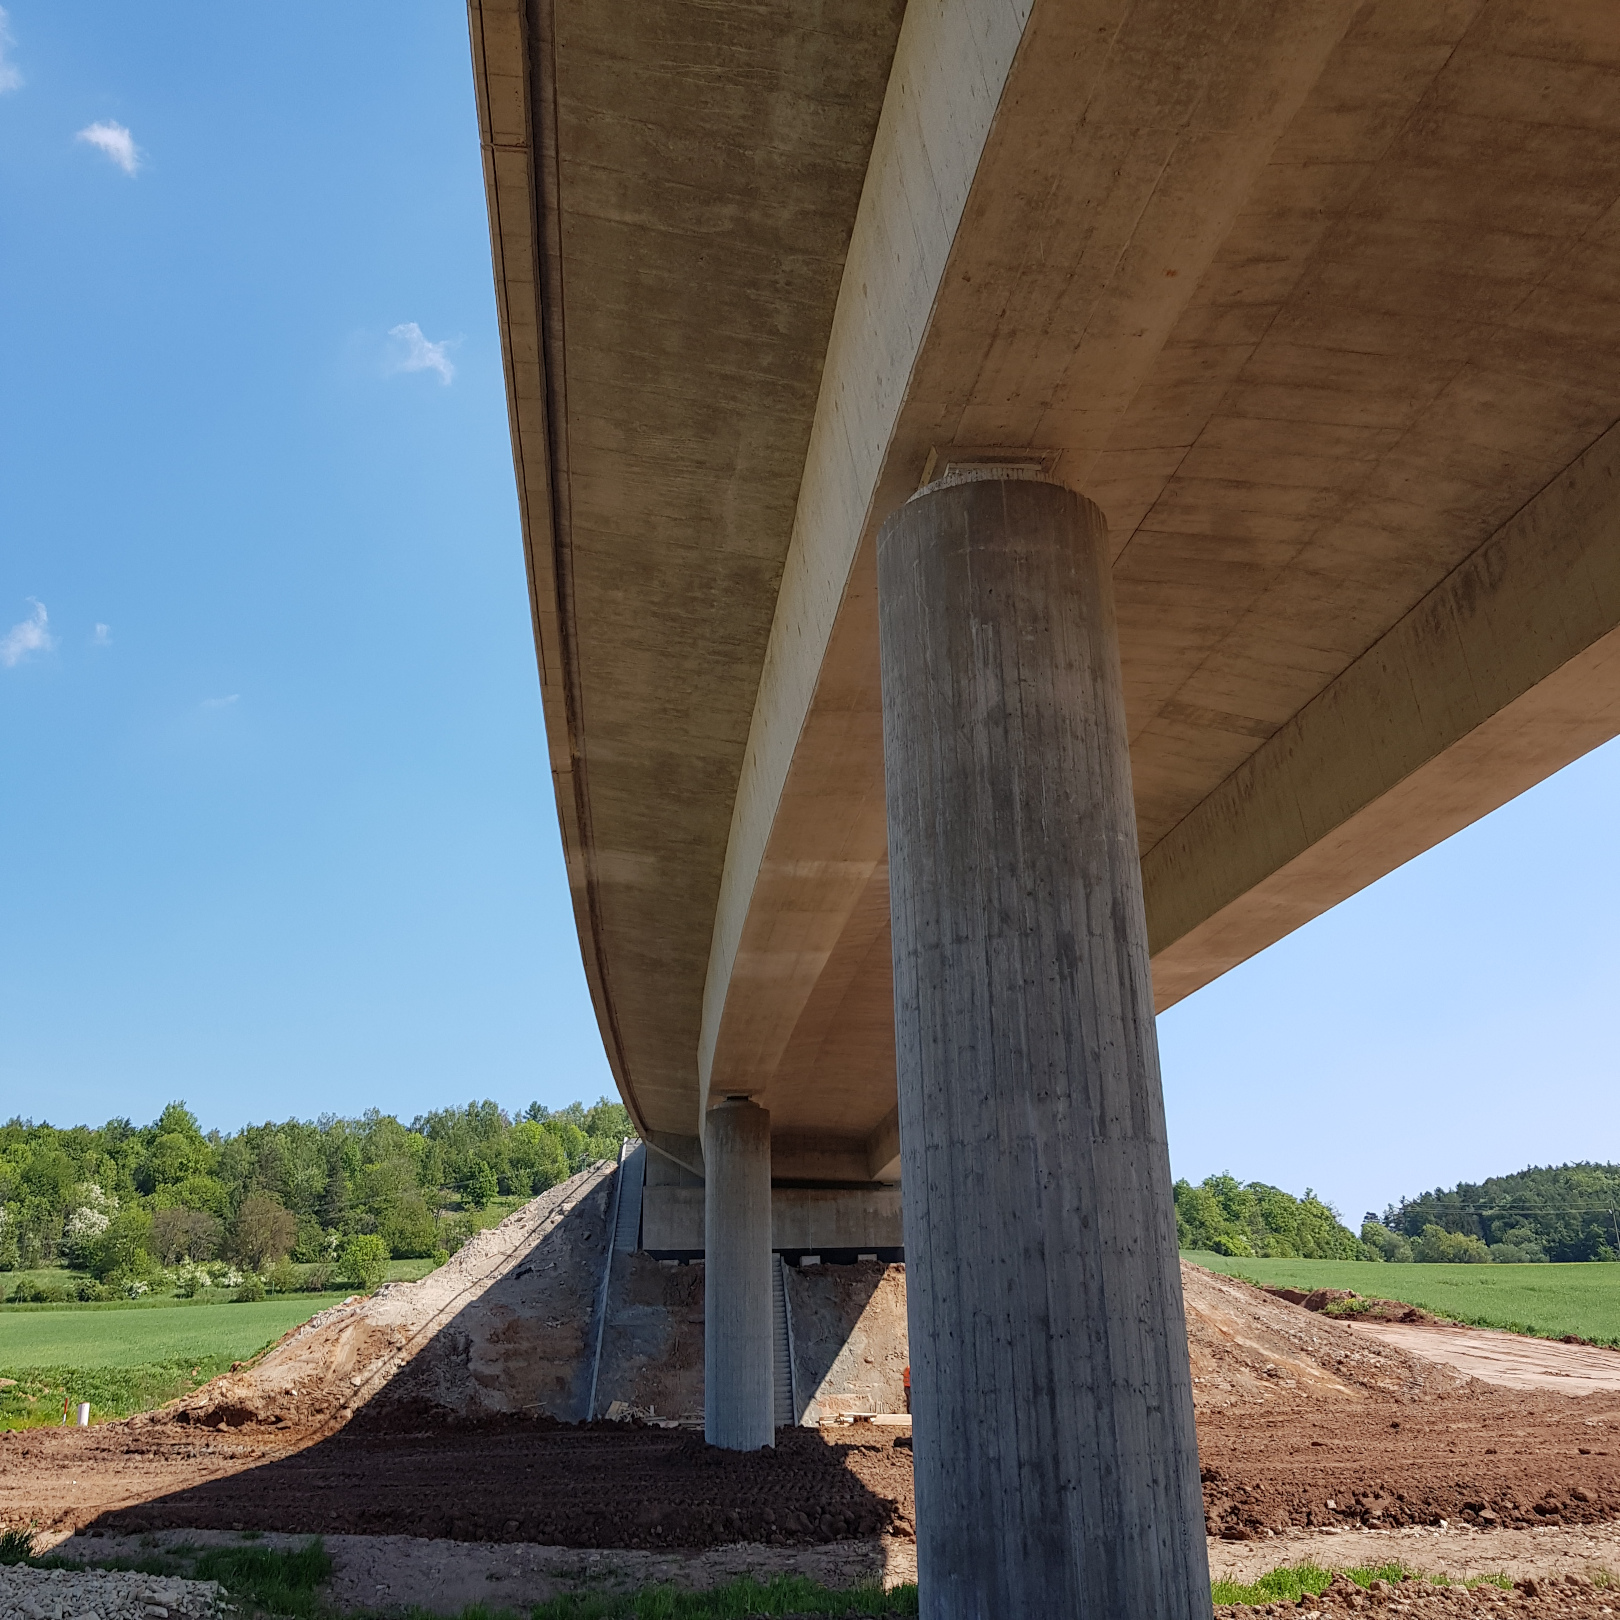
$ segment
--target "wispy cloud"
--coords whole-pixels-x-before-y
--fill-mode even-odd
[[[9,49],[15,43],[9,27],[9,18],[4,8],[0,6],[0,95],[18,88],[24,83],[21,72],[9,58]]]
[[[206,711],[215,711],[228,708],[236,704],[239,700],[240,694],[231,694],[226,696],[210,698],[201,701],[200,708]]]
[[[399,341],[401,351],[393,367],[394,371],[409,372],[432,370],[438,372],[442,383],[447,385],[452,381],[455,368],[448,356],[449,340],[435,342],[427,340],[416,322],[407,322],[392,328],[388,336]]]
[[[54,647],[55,639],[48,631],[48,616],[45,605],[30,597],[32,610],[28,617],[14,625],[0,641],[0,663],[10,669],[36,651],[47,651]]]
[[[109,626],[105,623],[97,622],[94,627],[91,644],[99,646],[106,646],[111,644],[112,639]]]
[[[140,154],[129,129],[113,121],[95,122],[77,133],[76,139],[95,146],[128,175],[136,175],[140,162]]]

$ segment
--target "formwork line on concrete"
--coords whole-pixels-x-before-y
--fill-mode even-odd
[[[623,1189],[627,1142],[621,1142],[615,1177],[614,1204],[613,1214],[608,1229],[610,1235],[605,1254],[595,1309],[596,1326],[591,1375],[586,1412],[586,1421],[594,1420],[598,1379],[606,1324],[608,1292],[614,1255],[617,1250],[616,1240]]]

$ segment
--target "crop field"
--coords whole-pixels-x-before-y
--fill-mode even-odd
[[[203,1357],[241,1359],[250,1356],[293,1327],[346,1296],[341,1293],[280,1295],[260,1302],[228,1303],[174,1301],[77,1305],[9,1306],[0,1311],[0,1373],[14,1375],[13,1369],[66,1366],[86,1369],[132,1367]]]
[[[1601,1343],[1620,1343],[1620,1264],[1601,1263],[1500,1265],[1367,1263],[1350,1261],[1234,1258],[1205,1252],[1187,1252],[1185,1259],[1209,1269],[1270,1286],[1348,1289],[1364,1296],[1392,1299],[1417,1306],[1469,1324],[1556,1338],[1571,1334]]]

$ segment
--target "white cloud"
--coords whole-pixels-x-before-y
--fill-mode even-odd
[[[140,154],[133,140],[129,129],[113,121],[96,122],[78,132],[76,139],[89,143],[103,152],[128,175],[133,176],[139,167]]]
[[[240,694],[231,694],[227,696],[204,699],[199,706],[206,711],[211,711],[224,709],[236,704],[239,700]]]
[[[0,642],[0,663],[9,668],[14,667],[32,652],[53,649],[55,640],[48,630],[48,616],[44,605],[30,597],[32,611],[29,616],[12,627]]]
[[[416,322],[407,322],[392,328],[388,336],[400,341],[403,348],[402,357],[398,358],[393,369],[407,372],[434,370],[440,375],[441,382],[447,385],[452,381],[455,367],[448,357],[449,340],[434,342],[427,340]]]
[[[97,622],[94,627],[92,645],[105,646],[111,644],[110,628],[106,623]]]
[[[9,19],[4,8],[0,6],[0,93],[5,93],[19,88],[23,82],[21,73],[8,57],[8,49],[15,42],[9,27]]]

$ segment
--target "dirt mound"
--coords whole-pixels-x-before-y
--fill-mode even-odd
[[[599,1164],[558,1185],[470,1241],[448,1263],[417,1283],[385,1285],[369,1298],[355,1298],[322,1312],[289,1334],[249,1368],[223,1376],[141,1422],[185,1424],[218,1430],[264,1425],[307,1439],[342,1425],[363,1409],[369,1423],[419,1422],[433,1413],[471,1421],[517,1412],[572,1421],[582,1416],[596,1291],[607,1249],[612,1165]]]
[[[1315,1313],[1324,1312],[1337,1316],[1389,1323],[1424,1324],[1442,1320],[1424,1309],[1401,1302],[1360,1296],[1353,1291],[1323,1288],[1310,1291],[1280,1286],[1265,1286],[1262,1292]]]
[[[1184,1262],[1182,1268],[1195,1403],[1200,1412],[1244,1404],[1273,1404],[1281,1398],[1339,1401],[1375,1397],[1408,1402],[1467,1391],[1475,1382],[1452,1368],[1356,1333],[1351,1325],[1317,1314],[1308,1314],[1270,1292]]]

